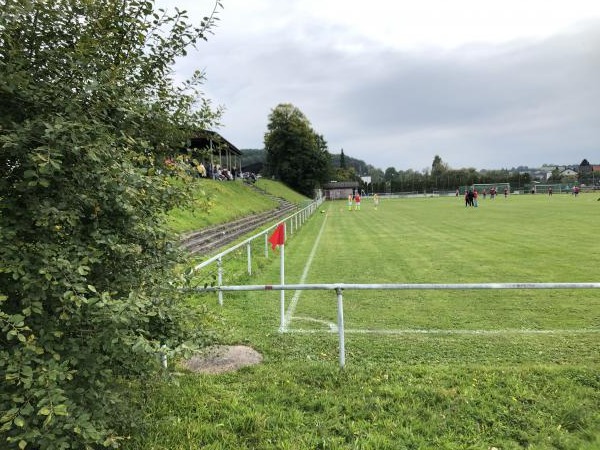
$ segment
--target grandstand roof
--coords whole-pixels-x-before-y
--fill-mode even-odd
[[[197,132],[196,136],[192,137],[190,147],[193,149],[208,149],[212,148],[212,154],[218,154],[223,151],[230,153],[234,155],[241,156],[242,152],[233,144],[218,133],[214,131],[206,130],[202,130]]]

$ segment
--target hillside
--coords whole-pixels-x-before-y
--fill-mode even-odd
[[[264,149],[242,149],[243,157],[243,166],[244,170],[252,171],[256,173],[261,172],[255,168],[262,168],[266,160],[266,153]],[[346,155],[344,155],[347,168],[348,167],[353,167],[358,174],[361,174],[369,172],[373,170],[381,170],[362,160]],[[340,168],[341,164],[340,163],[341,153],[335,154],[331,153],[331,159],[333,168]]]
[[[280,197],[292,203],[301,204],[309,199],[297,193],[281,183],[270,180],[259,180],[256,184],[257,189],[242,182],[225,182],[206,179],[201,179],[194,182],[195,200],[193,208],[184,210],[177,208],[169,213],[169,225],[174,232],[179,234],[204,228],[213,225],[224,223],[250,215],[259,213],[276,208],[279,202],[272,197]]]

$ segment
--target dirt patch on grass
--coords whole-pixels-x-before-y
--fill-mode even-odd
[[[214,374],[237,370],[239,368],[260,363],[262,360],[262,355],[250,347],[240,345],[232,346],[219,345],[210,347],[189,359],[182,364],[191,372]]]

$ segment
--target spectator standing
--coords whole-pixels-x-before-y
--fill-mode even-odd
[[[203,178],[207,176],[207,172],[205,167],[201,161],[196,168],[200,177],[204,177]]]

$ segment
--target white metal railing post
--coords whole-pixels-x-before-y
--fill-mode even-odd
[[[252,269],[252,263],[251,250],[251,246],[250,242],[248,242],[247,247],[247,270],[249,275],[251,275]]]
[[[264,235],[264,240],[265,258],[269,259],[268,258],[269,254],[268,249],[268,235],[266,232]]]
[[[345,345],[344,326],[343,303],[343,299],[342,290],[339,286],[336,290],[337,298],[337,303],[338,315],[337,322],[339,338],[339,361],[340,367],[342,370],[345,366]]]
[[[220,256],[217,261],[217,268],[218,266],[217,275],[217,283],[219,288],[222,286],[222,277],[223,273],[222,266],[222,259]],[[218,301],[220,306],[224,305],[223,304],[223,292],[219,289],[218,295]]]

